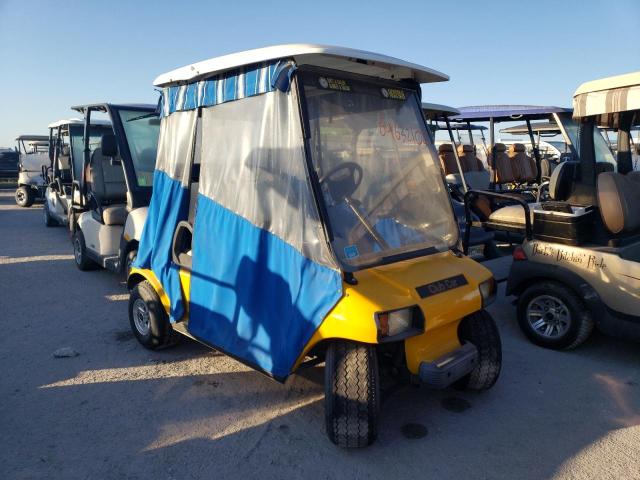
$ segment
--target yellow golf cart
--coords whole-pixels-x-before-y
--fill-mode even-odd
[[[420,84],[448,80],[445,74],[387,56],[353,49],[312,45],[286,45],[236,53],[187,66],[157,77],[155,85],[162,89],[161,125],[153,193],[135,264],[128,278],[130,324],[140,343],[152,349],[169,346],[183,333],[280,381],[303,368],[325,362],[327,436],[340,447],[364,447],[375,440],[379,410],[379,364],[389,363],[436,389],[453,384],[478,390],[493,386],[501,369],[501,342],[495,323],[484,308],[495,296],[495,281],[487,269],[460,254],[458,227],[421,107]]]

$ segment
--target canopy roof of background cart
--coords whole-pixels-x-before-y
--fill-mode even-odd
[[[510,121],[522,119],[536,120],[539,119],[548,119],[549,115],[553,113],[570,113],[572,109],[554,106],[516,105],[484,105],[480,106],[475,106],[459,107],[461,114],[453,119],[458,120],[488,121],[492,118],[496,121]]]
[[[635,110],[640,109],[640,71],[586,82],[580,85],[573,95],[574,117],[581,117]]]
[[[106,112],[108,108],[114,108],[125,109],[129,108],[134,109],[155,110],[157,107],[157,105],[151,104],[115,104],[106,102],[104,103],[95,103],[73,106],[70,108],[73,110],[85,114],[86,111],[91,108],[92,109],[101,111]],[[91,123],[94,124],[93,120]]]
[[[355,49],[334,46],[307,44],[288,44],[255,49],[221,56],[182,67],[158,76],[154,82],[155,86],[179,85],[193,82],[240,67],[280,59],[293,59],[298,66],[310,65],[392,80],[412,79],[419,83],[446,81],[450,78],[441,72],[422,66],[384,55]]]
[[[531,127],[534,133],[547,134],[551,135],[560,134],[560,129],[556,122],[550,121],[546,122],[531,123]],[[528,129],[526,124],[505,128],[500,130],[501,133],[506,133],[516,135],[524,135],[528,134]]]
[[[444,117],[451,117],[460,114],[460,111],[454,107],[449,106],[440,104],[432,103],[428,103],[422,102],[422,109],[427,119],[437,120],[444,119]]]
[[[37,142],[41,141],[46,142],[48,143],[49,137],[45,135],[21,135],[15,138],[16,141],[30,141]]]
[[[48,128],[56,128],[63,125],[84,125],[84,120],[77,118],[72,118],[68,119],[63,119],[53,122],[48,125]],[[92,125],[101,125],[110,126],[112,122],[105,120],[92,119],[91,122]]]

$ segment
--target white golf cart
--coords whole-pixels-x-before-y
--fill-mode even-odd
[[[544,203],[531,209],[532,215],[526,242],[515,250],[506,293],[518,296],[518,322],[523,331],[532,342],[547,348],[560,349],[575,347],[587,339],[594,326],[606,333],[627,338],[640,339],[640,202],[640,174],[633,171],[630,132],[633,126],[640,124],[640,72],[584,83],[574,94],[574,118],[578,123],[579,162],[563,162],[553,173],[550,186],[554,201]],[[598,127],[615,128],[618,133],[616,160],[603,140]],[[601,168],[605,163],[611,168]]]
[[[80,195],[74,196],[70,220],[75,262],[79,270],[87,270],[98,266],[117,272],[127,273],[136,255],[139,241],[146,218],[151,195],[160,123],[156,105],[102,103],[71,107],[84,115],[85,131],[83,142],[83,166],[77,186]],[[93,122],[91,118],[95,114],[108,116],[113,128],[112,132],[103,133],[99,139],[88,134],[87,126]]]
[[[22,207],[31,207],[36,200],[42,200],[46,183],[45,180],[43,166],[45,169],[49,162],[48,156],[49,148],[49,137],[41,135],[22,135],[16,138],[18,146],[19,157],[18,170],[18,185],[15,194],[15,198],[16,204]]]
[[[49,124],[49,140],[51,147],[49,155],[49,165],[44,175],[47,180],[47,186],[44,194],[43,217],[46,226],[67,225],[74,189],[74,181],[78,186],[81,179],[83,156],[84,120],[74,118],[62,120]],[[104,134],[112,132],[110,122],[96,120],[91,123],[90,134],[91,142],[94,146]],[[75,188],[76,196],[79,202],[79,189]]]

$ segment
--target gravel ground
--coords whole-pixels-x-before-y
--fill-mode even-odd
[[[582,348],[572,352],[553,352],[536,347],[527,342],[514,323],[514,308],[505,297],[491,307],[503,337],[504,365],[501,378],[492,390],[478,395],[450,390],[436,393],[419,387],[395,387],[384,392],[379,440],[372,448],[346,452],[332,445],[324,435],[322,367],[315,368],[280,385],[224,356],[188,340],[172,350],[151,353],[140,346],[129,331],[126,290],[119,278],[105,271],[81,272],[74,267],[68,234],[64,228],[44,228],[40,206],[22,210],[13,203],[13,192],[0,192],[0,320],[4,333],[0,339],[0,479],[60,479],[321,478],[640,478],[640,347],[596,334]],[[71,358],[54,358],[53,351],[67,346],[80,354]]]

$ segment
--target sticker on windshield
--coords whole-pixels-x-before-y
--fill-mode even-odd
[[[402,100],[406,100],[406,96],[405,91],[401,89],[387,88],[382,88],[381,90],[381,94],[385,99]]]
[[[347,92],[351,92],[351,88],[347,81],[342,79],[338,79],[327,77],[321,77],[317,80],[322,88]]]
[[[359,256],[359,252],[357,246],[355,245],[349,245],[344,248],[344,252],[346,259],[351,259],[355,258]]]

